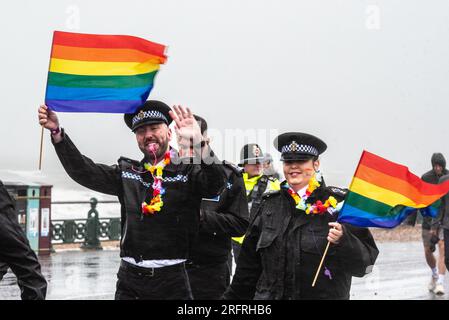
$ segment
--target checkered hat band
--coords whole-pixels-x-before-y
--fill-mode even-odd
[[[150,111],[146,111],[142,113],[139,113],[133,117],[132,124],[134,125],[139,121],[146,119],[149,119],[162,120],[166,122],[168,122],[167,118],[160,112],[159,111],[151,110]],[[142,115],[143,117],[140,116]]]
[[[283,146],[281,152],[284,153],[295,153],[308,154],[316,156],[320,155],[319,154],[318,150],[314,147],[309,145],[295,145],[294,152],[292,149],[292,145],[291,144]]]

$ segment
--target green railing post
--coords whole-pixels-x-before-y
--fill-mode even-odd
[[[81,248],[85,249],[89,249],[102,250],[100,239],[99,240],[100,234],[100,227],[99,216],[98,212],[96,208],[98,201],[96,198],[91,198],[90,201],[91,208],[88,213],[88,217],[86,223],[86,229],[85,240]]]

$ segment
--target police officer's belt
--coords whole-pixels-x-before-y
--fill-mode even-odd
[[[185,262],[181,263],[170,266],[161,267],[157,268],[150,268],[140,267],[132,264],[123,260],[121,260],[121,265],[120,263],[121,268],[125,269],[126,271],[139,276],[152,277],[156,275],[157,274],[161,274],[167,272],[171,272],[175,270],[183,270],[185,267]]]

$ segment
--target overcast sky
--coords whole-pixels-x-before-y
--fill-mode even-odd
[[[46,134],[42,175],[37,174],[40,136],[40,128],[37,123],[37,108],[44,99],[52,32],[56,30],[87,33],[136,35],[169,46],[167,64],[162,66],[150,98],[163,100],[170,105],[182,103],[207,119],[216,133],[213,146],[221,157],[237,162],[242,141],[234,137],[246,129],[250,142],[258,142],[278,158],[271,141],[275,132],[300,131],[316,134],[328,143],[329,148],[322,158],[323,170],[331,184],[347,186],[363,149],[406,165],[418,175],[430,169],[430,155],[437,150],[449,156],[449,89],[449,1],[395,0],[376,1],[346,0],[271,1],[257,0],[174,0],[80,1],[18,0],[3,3],[0,11],[2,107],[0,133],[0,177],[19,171],[26,176],[46,178],[52,184],[75,186],[66,177]],[[124,124],[122,115],[106,114],[67,114],[59,114],[61,123],[81,151],[98,162],[113,164],[121,155],[140,159],[140,154],[133,135]]]

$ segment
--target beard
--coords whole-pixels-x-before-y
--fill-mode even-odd
[[[144,141],[143,145],[139,145],[139,147],[141,151],[144,155],[146,160],[153,162],[157,160],[161,160],[164,156],[168,149],[169,145],[169,141],[168,137],[160,137],[162,138],[149,139]],[[154,144],[155,148],[152,152],[149,145]],[[156,160],[155,158],[156,155]]]

